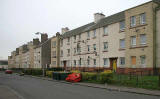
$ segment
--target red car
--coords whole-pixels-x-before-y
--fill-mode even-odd
[[[12,74],[13,73],[12,70],[6,70],[5,73],[8,74]]]

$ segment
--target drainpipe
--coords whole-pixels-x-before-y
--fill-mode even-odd
[[[160,6],[160,4],[158,7],[154,8],[152,4],[153,14],[153,74],[156,75],[157,75],[157,54],[156,56],[157,52],[157,51],[156,47],[157,49],[156,44],[157,41],[156,34],[157,36],[156,31],[157,27],[156,26],[157,21],[156,14],[158,10],[158,9]]]

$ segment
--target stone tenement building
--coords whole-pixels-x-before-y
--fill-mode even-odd
[[[155,0],[148,2],[126,10],[110,16],[106,17],[102,13],[98,13],[94,14],[94,22],[85,25],[69,31],[66,31],[62,36],[61,44],[64,44],[60,47],[62,54],[63,52],[63,57],[60,58],[61,62],[61,66],[67,69],[76,69],[88,71],[97,70],[111,69],[118,72],[129,73],[127,72],[138,70],[144,71],[147,70],[152,70],[150,71],[157,70],[160,66],[160,39],[160,12],[159,8],[160,4],[160,0]]]
[[[72,30],[70,30],[67,28],[62,28],[62,32],[61,35],[57,34],[51,38],[45,41],[49,43],[42,41],[41,46],[34,48],[32,52],[30,47],[29,52],[30,50],[29,56],[35,57],[30,64],[36,64],[39,62],[39,66],[35,65],[34,66],[36,69],[45,65],[52,67],[63,67],[68,70],[75,69],[89,71],[104,70],[111,69],[117,72],[127,73],[131,71],[145,71],[149,70],[151,71],[158,70],[160,67],[160,24],[160,0],[153,0],[126,10],[107,17],[101,13],[94,13],[94,21],[92,22]],[[9,63],[16,64],[15,67],[22,67],[21,65],[22,61],[21,48],[17,48],[16,51],[12,52],[12,56],[9,59]],[[28,66],[33,69],[32,65]],[[36,60],[37,56],[39,60]],[[42,48],[38,50],[39,47]],[[40,53],[42,54],[35,54]]]

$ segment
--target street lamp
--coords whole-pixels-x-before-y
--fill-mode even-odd
[[[43,76],[45,76],[45,68],[47,68],[47,63],[46,66],[42,66],[41,64],[43,72]],[[39,32],[34,33],[37,35],[40,35],[45,33]],[[41,44],[41,45],[42,46],[44,43]],[[42,52],[41,51],[41,53],[42,53]],[[42,56],[42,55],[41,54],[41,56]]]

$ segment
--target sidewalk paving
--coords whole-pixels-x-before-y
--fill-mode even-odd
[[[74,83],[64,81],[54,80],[51,78],[44,77],[30,76],[32,77],[40,79],[52,81],[56,81],[62,83],[72,84],[77,85],[90,87],[97,88],[106,89],[112,91],[126,92],[140,94],[149,95],[156,96],[160,96],[160,91],[158,90],[151,90],[139,88],[127,87],[121,86],[117,86],[105,84],[100,84],[88,83],[84,82]]]
[[[0,86],[0,99],[24,99],[17,95],[17,93],[15,91],[5,86],[1,85]]]

